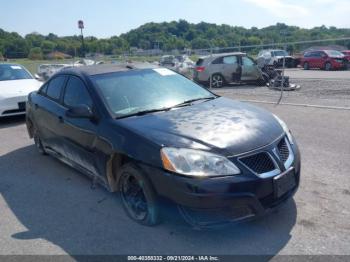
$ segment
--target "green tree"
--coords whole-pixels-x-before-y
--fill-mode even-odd
[[[28,58],[32,60],[41,60],[43,59],[43,55],[42,51],[40,47],[33,47],[35,48],[31,48],[29,53]]]
[[[48,40],[46,40],[42,42],[41,48],[44,55],[46,55],[53,51],[54,51],[54,50],[56,46],[57,45],[53,42]]]

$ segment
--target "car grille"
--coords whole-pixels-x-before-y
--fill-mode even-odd
[[[290,153],[289,150],[287,143],[285,138],[284,138],[278,143],[277,147],[280,158],[283,163],[285,163],[286,162],[288,158]]]
[[[261,174],[269,172],[275,170],[276,168],[272,159],[269,154],[265,152],[261,152],[256,154],[245,157],[243,157],[239,159],[244,165],[257,174]]]

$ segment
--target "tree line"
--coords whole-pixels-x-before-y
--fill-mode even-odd
[[[288,43],[298,41],[348,37],[350,36],[350,29],[323,26],[306,29],[281,23],[263,28],[259,29],[255,27],[248,29],[243,27],[226,25],[226,24],[219,25],[203,22],[196,24],[190,23],[184,20],[159,23],[148,23],[119,36],[114,36],[104,39],[100,39],[90,36],[84,38],[84,51],[87,53],[100,53],[106,55],[118,55],[136,48],[143,49],[160,49],[164,51],[191,49],[201,49],[217,47],[223,48],[225,47],[268,44],[286,42]],[[57,51],[68,54],[72,56],[81,56],[83,52],[81,41],[81,37],[78,35],[60,37],[52,33],[46,35],[42,35],[38,33],[32,33],[28,34],[23,37],[15,32],[10,32],[0,29],[0,57],[15,58],[24,58],[41,59],[45,57],[53,51]],[[289,51],[297,51],[304,46],[298,46],[288,45]],[[350,41],[342,41],[340,44],[345,46],[350,49]]]

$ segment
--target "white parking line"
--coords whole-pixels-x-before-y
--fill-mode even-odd
[[[303,107],[320,108],[325,109],[342,110],[350,110],[350,107],[345,107],[331,106],[319,105],[307,104],[293,103],[289,103],[283,102],[278,104],[275,102],[260,100],[239,100],[242,102],[258,103],[269,104],[280,105],[297,106]]]

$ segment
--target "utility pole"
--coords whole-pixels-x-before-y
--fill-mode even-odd
[[[85,50],[84,39],[83,32],[84,26],[84,22],[81,20],[79,20],[78,23],[78,28],[80,29],[81,33],[82,50],[82,56],[84,59],[85,55]]]

